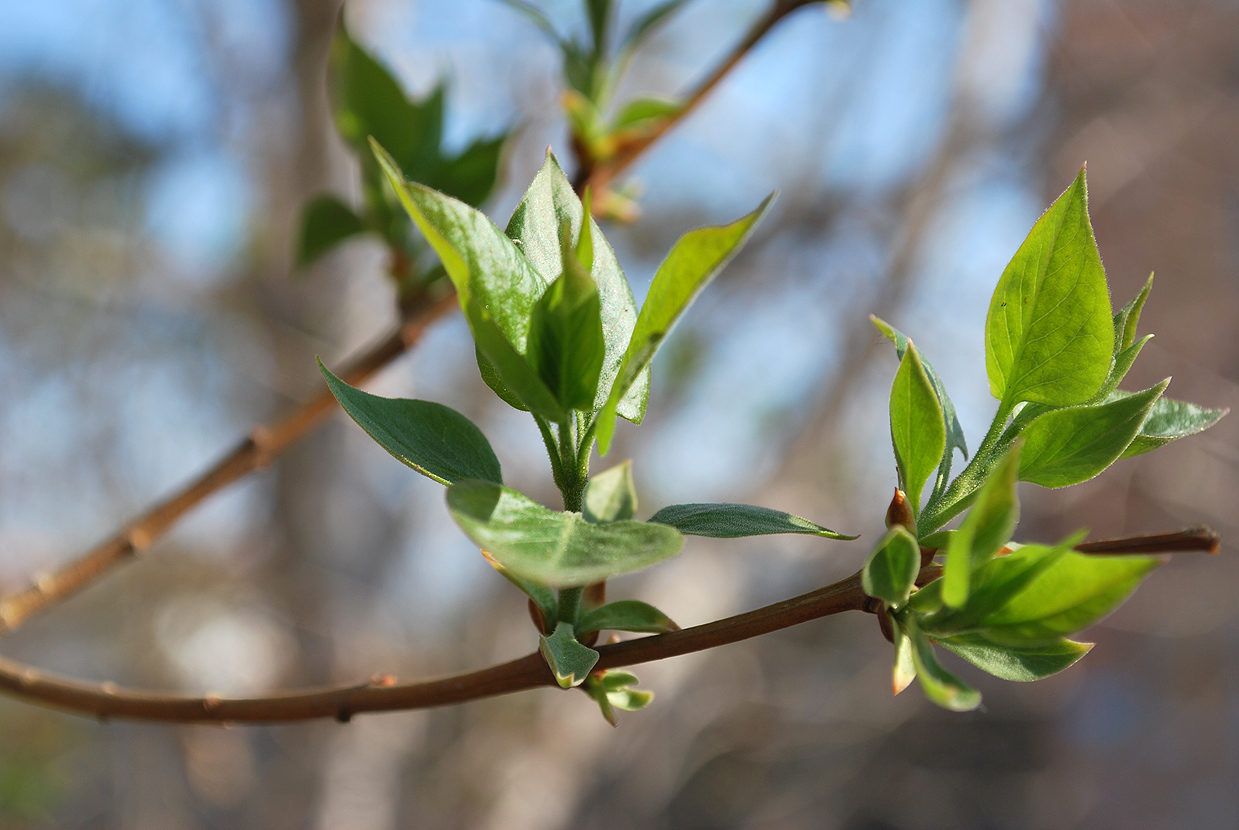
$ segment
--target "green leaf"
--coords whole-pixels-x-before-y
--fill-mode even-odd
[[[449,509],[457,523],[472,540],[508,569],[520,576],[544,584],[559,587],[583,586],[623,573],[635,571],[676,555],[682,546],[683,538],[676,530],[662,525],[631,521],[622,521],[601,525],[586,522],[580,514],[552,511],[516,491],[483,481],[463,481],[449,488],[447,495]]]
[[[898,607],[907,602],[921,565],[920,550],[915,538],[901,525],[892,527],[870,555],[862,570],[862,585],[866,594],[883,600],[892,606]]]
[[[1081,630],[1095,623],[1124,601],[1148,573],[1160,563],[1160,558],[1144,556],[1093,556],[1068,551],[1042,571],[1018,594],[981,622],[988,637],[996,642],[1046,641]]]
[[[599,653],[575,640],[572,624],[559,622],[550,637],[539,636],[539,649],[555,677],[559,686],[566,689],[579,685],[584,682],[599,658]]]
[[[702,228],[689,232],[678,240],[655,274],[609,396],[597,419],[597,435],[600,454],[606,454],[612,440],[619,401],[647,368],[658,348],[679,317],[699,292],[740,248],[774,197],[771,193],[755,211],[728,225]]]
[[[936,580],[915,593],[908,606],[919,612],[932,615],[921,617],[920,627],[931,636],[949,635],[981,627],[988,618],[1025,589],[1041,574],[1066,554],[1082,534],[1078,534],[1055,546],[1025,545],[1009,555],[992,559],[973,572],[969,597],[962,607],[951,609],[940,602],[943,579]]]
[[[992,297],[986,324],[986,366],[992,394],[1002,402],[1001,412],[1022,401],[1065,407],[1086,402],[1101,387],[1109,372],[1115,335],[1104,271],[1087,212],[1087,189],[1084,170],[1038,221],[1005,270]]]
[[[917,628],[914,621],[907,620],[906,632],[912,643],[912,655],[918,681],[926,697],[934,703],[951,711],[971,711],[981,704],[981,695],[965,684],[944,668],[937,660],[930,642]]]
[[[1180,438],[1199,433],[1212,426],[1228,413],[1230,409],[1209,409],[1187,402],[1161,397],[1155,402],[1137,435],[1122,453],[1121,458],[1133,457],[1156,449]],[[1116,390],[1107,398],[1109,402],[1132,397],[1131,393]]]
[[[646,97],[632,100],[623,107],[612,122],[611,129],[615,132],[623,130],[649,127],[677,114],[682,108],[682,103],[663,98]]]
[[[788,533],[814,535],[830,539],[851,540],[859,537],[840,534],[799,516],[768,508],[742,504],[720,503],[695,503],[668,506],[658,511],[649,521],[674,527],[683,534],[719,538],[731,538]]]
[[[471,304],[465,310],[465,317],[469,324],[477,346],[479,370],[482,377],[501,399],[518,409],[528,410],[558,424],[567,419],[567,412],[563,409],[554,393],[545,385],[536,369],[517,351],[485,310]]]
[[[499,162],[508,133],[491,138],[477,140],[456,157],[442,160],[427,184],[472,206],[479,206],[491,195],[497,178]]]
[[[297,257],[297,267],[304,267],[338,244],[351,237],[365,232],[367,228],[361,218],[348,206],[334,196],[322,195],[307,204],[303,212],[300,238]]]
[[[1143,307],[1150,293],[1154,277],[1152,273],[1138,294],[1114,315],[1113,320],[1115,335],[1114,353],[1116,356],[1134,344],[1138,324]]]
[[[543,382],[551,391],[564,409],[590,412],[596,395],[605,354],[604,334],[597,287],[565,239],[562,272],[533,306],[528,339],[528,355],[531,363],[536,367]],[[581,240],[588,240],[588,233],[584,233]]]
[[[895,658],[892,673],[892,688],[895,695],[899,694],[910,685],[916,676],[916,669],[913,654],[912,640],[906,635],[901,627],[895,622],[892,626],[892,630],[895,652]]]
[[[382,398],[352,387],[331,373],[320,360],[318,364],[330,390],[345,412],[389,453],[413,469],[440,483],[449,485],[467,479],[480,479],[498,484],[502,482],[500,465],[488,441],[478,428],[464,416],[441,404],[426,401]]]
[[[942,406],[914,345],[910,341],[895,377],[890,394],[890,420],[892,440],[900,477],[901,487],[907,495],[915,514],[919,515],[921,494],[928,479],[940,465],[946,449],[946,427]]]
[[[1006,645],[992,642],[979,632],[938,640],[939,644],[990,674],[1009,681],[1028,682],[1043,679],[1064,670],[1075,663],[1091,650],[1093,644],[1075,642],[1065,638],[1059,638],[1042,644]]]
[[[943,576],[943,601],[953,607],[961,606],[967,601],[972,573],[991,558],[1010,539],[1018,521],[1017,473],[1019,466],[1020,447],[1018,443],[1000,460],[979,492],[970,511],[958,531],[950,536]]]
[[[595,53],[601,56],[606,46],[608,25],[611,13],[611,0],[586,0],[586,4],[591,30]]]
[[[958,449],[966,459],[969,455],[965,437],[954,406],[945,389],[944,385],[930,363],[924,356],[920,355],[922,365],[933,387],[943,411],[947,445],[938,472],[939,483],[944,486],[948,478],[954,449]],[[870,315],[871,320],[877,329],[895,345],[897,359],[902,360],[911,341],[905,334],[874,315]]]
[[[561,229],[566,223],[572,238],[580,237],[585,214],[583,206],[553,155],[548,153],[545,162],[514,212],[506,230],[507,236],[516,241],[530,264],[547,280],[556,280],[562,274],[564,259],[561,243]],[[596,395],[591,414],[598,412],[607,401],[637,320],[637,307],[630,288],[613,250],[592,218],[588,225],[593,255],[590,273],[597,287],[605,342],[605,352]],[[638,424],[644,415],[649,386],[649,369],[640,374],[619,404],[618,414]]]
[[[663,633],[679,630],[679,626],[660,610],[646,603],[634,600],[624,600],[606,604],[588,613],[580,620],[578,629],[581,634],[604,630],[626,631],[648,633]]]
[[[1120,398],[1110,403],[1093,406],[1072,407],[1049,412],[1039,417],[1023,430],[1025,444],[1020,460],[1019,478],[1047,487],[1066,487],[1093,478],[1117,460],[1136,436],[1168,383],[1168,379],[1156,386],[1139,393]]]
[[[625,689],[617,691],[609,692],[607,696],[608,701],[616,708],[626,711],[638,711],[648,706],[654,698],[654,693],[650,691],[631,689]]]
[[[632,519],[635,515],[638,503],[631,470],[631,461],[626,461],[590,478],[583,496],[583,515],[586,520],[597,524],[601,524]]]
[[[392,74],[352,39],[346,29],[341,25],[333,41],[329,59],[328,79],[336,125],[343,138],[360,151],[365,152],[367,139],[371,137],[386,148],[410,177],[423,181],[438,163],[443,121],[443,89],[439,86],[424,102],[414,103],[409,100]]]

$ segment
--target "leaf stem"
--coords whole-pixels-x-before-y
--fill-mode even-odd
[[[993,464],[1015,437],[1006,434],[1007,421],[1013,406],[1004,401],[1000,406],[985,437],[966,466],[944,491],[939,492],[936,488],[918,518],[918,536],[923,537],[939,529],[971,504],[973,498],[988,474]]]

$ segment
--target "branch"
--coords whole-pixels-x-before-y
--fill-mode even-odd
[[[45,674],[32,667],[0,657],[0,692],[25,701],[96,717],[168,722],[265,723],[331,718],[346,722],[357,713],[432,708],[556,685],[543,657],[536,652],[506,663],[437,680],[400,684],[390,675],[376,675],[366,682],[246,699],[225,699],[215,695],[187,697],[124,689],[110,683],[90,684]],[[859,573],[824,588],[728,618],[669,633],[600,646],[596,671],[635,665],[719,647],[847,611],[877,611],[874,602],[864,594]],[[1105,554],[1198,551],[1217,552],[1218,534],[1203,527],[1182,532],[1079,544],[1078,551]],[[917,580],[919,585],[941,576],[941,569],[932,563],[932,554]]]
[[[357,713],[432,708],[556,685],[543,657],[537,651],[518,659],[481,670],[435,680],[399,685],[391,675],[376,675],[366,682],[246,699],[227,699],[214,695],[187,697],[124,689],[111,683],[91,684],[42,673],[34,668],[0,657],[0,692],[30,702],[103,719],[118,718],[147,721],[215,723],[267,723],[332,718],[345,722]],[[866,600],[858,574],[833,585],[753,611],[679,631],[599,647],[597,670],[655,661],[725,645],[845,611],[863,610]]]
[[[181,518],[208,497],[251,472],[268,466],[274,458],[322,422],[335,406],[334,398],[326,390],[275,424],[254,426],[247,438],[194,481],[134,519],[102,543],[66,565],[34,579],[30,586],[0,599],[0,634],[11,632],[36,613],[76,593],[117,566],[136,559]],[[394,333],[351,362],[340,375],[351,384],[358,385],[417,342],[428,326],[456,304],[454,293],[438,299],[424,298],[410,310],[405,321]]]
[[[686,98],[681,108],[650,132],[625,147],[609,160],[594,167],[586,155],[578,153],[582,166],[573,182],[579,194],[588,186],[598,192],[628,168],[653,144],[687,117],[719,84],[744,57],[784,18],[800,7],[807,5],[813,0],[775,0],[768,11],[750,30],[708,77],[703,80]]]

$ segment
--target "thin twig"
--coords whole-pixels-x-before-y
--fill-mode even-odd
[[[324,391],[281,420],[269,426],[259,425],[234,449],[184,488],[139,515],[102,543],[71,562],[51,572],[36,577],[28,587],[0,599],[0,635],[16,629],[31,616],[76,593],[117,566],[136,559],[183,516],[208,497],[251,472],[268,466],[274,458],[318,425],[336,405],[331,393]],[[393,333],[348,364],[341,374],[349,383],[360,384],[416,343],[429,325],[455,306],[455,294],[426,300],[410,309],[404,323]]]
[[[686,96],[680,109],[639,139],[626,146],[612,158],[592,167],[586,153],[578,153],[581,165],[574,182],[579,193],[587,185],[597,192],[626,170],[655,142],[686,118],[719,84],[750,51],[784,18],[800,7],[808,5],[811,0],[776,0],[769,9],[713,71]]]
[[[94,717],[169,722],[242,723],[270,723],[332,718],[345,722],[358,713],[432,708],[556,685],[543,657],[536,652],[506,663],[442,679],[400,684],[390,675],[376,675],[366,682],[244,699],[228,699],[215,695],[188,697],[125,689],[110,683],[91,684],[47,674],[29,666],[0,657],[0,693],[29,702]],[[723,646],[847,611],[875,612],[875,603],[863,592],[859,573],[823,588],[748,612],[683,630],[597,647],[600,656],[595,671],[645,663]],[[1183,532],[1079,544],[1077,550],[1093,553],[1170,553],[1191,550],[1216,550],[1218,535],[1207,528],[1192,528]],[[931,562],[921,569],[918,585],[940,577],[942,569]]]

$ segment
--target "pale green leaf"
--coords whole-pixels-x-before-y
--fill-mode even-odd
[[[894,695],[898,695],[912,683],[916,676],[916,672],[912,641],[898,624],[892,619],[892,631],[894,643],[895,657],[892,672],[892,689]]]
[[[597,437],[600,452],[606,454],[613,436],[618,403],[649,365],[655,353],[678,318],[700,291],[725,265],[745,241],[773,198],[773,193],[753,212],[728,225],[702,228],[687,233],[676,243],[656,272],[639,315],[606,404],[598,415]]]
[[[928,479],[939,467],[946,449],[946,429],[942,406],[914,345],[910,341],[895,377],[890,394],[890,422],[892,439],[902,488],[907,495],[915,514],[919,515],[921,494]]]
[[[918,682],[927,698],[937,705],[952,711],[970,711],[980,706],[981,698],[979,693],[961,681],[943,667],[938,661],[929,640],[917,629],[915,623],[909,619],[907,623],[906,633],[912,642],[912,656]]]
[[[1228,413],[1230,409],[1210,409],[1187,402],[1161,397],[1156,401],[1136,436],[1123,452],[1121,457],[1126,458],[1149,452],[1180,438],[1199,433],[1212,426]],[[1116,390],[1107,398],[1109,402],[1131,397],[1131,393]]]
[[[1048,487],[1065,487],[1093,478],[1117,460],[1139,432],[1168,383],[1168,379],[1156,386],[1136,394],[1122,397],[1106,404],[1066,408],[1052,411],[1040,416],[1023,430],[1024,448],[1020,458],[1019,479]]]
[[[449,509],[453,517],[469,537],[496,560],[519,576],[547,585],[559,587],[583,586],[623,573],[635,571],[676,555],[682,546],[683,538],[678,531],[663,525],[631,521],[621,521],[599,525],[585,521],[580,514],[554,511],[542,506],[516,491],[483,481],[463,481],[449,488],[447,495]]]
[[[539,636],[539,649],[560,686],[565,689],[579,685],[584,682],[599,658],[598,652],[578,642],[575,638],[572,624],[559,622],[551,636]]]
[[[871,553],[864,566],[862,573],[862,586],[867,595],[884,600],[891,606],[900,606],[907,602],[921,565],[920,548],[915,539],[901,524],[891,528]]]
[[[631,470],[631,461],[626,461],[590,478],[583,496],[583,516],[588,521],[599,524],[632,519],[635,515],[638,504],[637,496]]]
[[[695,503],[668,506],[658,511],[649,521],[672,526],[684,534],[718,538],[731,538],[788,533],[815,535],[826,538],[848,540],[858,538],[836,532],[799,516],[768,508],[750,505],[726,503]]]
[[[382,398],[352,387],[334,375],[319,361],[319,367],[330,390],[346,413],[389,453],[413,469],[445,485],[468,479],[479,479],[496,483],[502,483],[500,465],[488,441],[478,428],[464,416],[443,405],[428,401]]]
[[[939,644],[990,674],[1009,681],[1030,682],[1046,678],[1071,666],[1091,650],[1093,644],[1075,642],[1065,638],[1060,638],[1039,644],[1028,644],[1006,645],[992,642],[980,633],[972,633],[939,640]]]
[[[1105,275],[1087,212],[1087,190],[1084,170],[1038,221],[1005,270],[992,297],[986,324],[986,366],[992,392],[1007,410],[1021,400],[1063,407],[1086,402],[1101,386],[1109,373],[1115,336]]]

